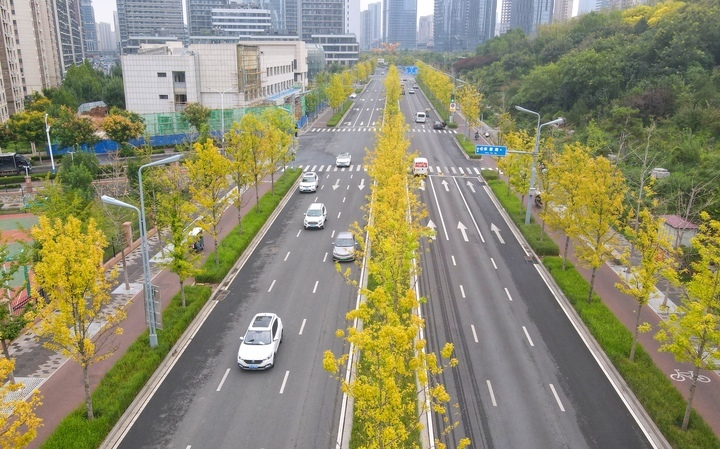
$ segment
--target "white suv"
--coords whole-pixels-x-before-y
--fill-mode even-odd
[[[316,192],[319,184],[319,179],[318,175],[314,172],[305,172],[303,175],[299,185],[299,192]]]
[[[305,229],[312,228],[324,228],[324,225],[327,219],[327,212],[325,207],[323,203],[312,203],[305,214],[304,223]]]
[[[253,317],[252,321],[244,337],[242,337],[237,359],[240,368],[250,370],[262,370],[270,368],[274,365],[276,353],[282,341],[283,329],[281,320],[275,313],[259,313]]]

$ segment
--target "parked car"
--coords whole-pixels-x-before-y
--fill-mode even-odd
[[[340,154],[336,157],[336,166],[339,167],[349,167],[351,164],[351,157],[350,153],[345,152]]]
[[[303,224],[305,229],[312,228],[324,228],[324,225],[327,220],[327,212],[325,207],[323,203],[312,203],[307,210],[304,220]]]
[[[319,179],[318,175],[314,172],[305,172],[300,182],[299,187],[299,192],[316,192],[319,184]]]
[[[433,125],[433,129],[442,130],[446,128],[446,123],[443,121],[435,121]]]
[[[358,246],[354,236],[351,232],[344,231],[338,233],[334,242],[333,243],[333,252],[332,254],[333,260],[342,261],[351,261],[355,260],[355,252]]]
[[[357,96],[358,95],[354,92],[350,94],[349,98],[351,99],[355,99]]]
[[[204,241],[202,228],[198,227],[194,227],[188,234],[190,243],[192,250],[198,253],[202,252],[204,249]]]
[[[252,370],[262,370],[270,368],[275,365],[275,358],[280,345],[282,341],[283,328],[281,319],[275,313],[259,313],[254,316],[249,327],[241,341],[237,357],[238,365],[241,369]]]

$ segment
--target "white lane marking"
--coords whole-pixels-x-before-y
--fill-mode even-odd
[[[430,181],[430,185],[433,193],[433,197],[435,198],[436,205],[440,219],[440,222],[442,226],[446,239],[447,240],[449,240],[449,238],[442,213],[440,207],[437,195],[435,190],[434,183],[431,176]]]
[[[346,200],[346,197],[343,197],[342,203],[343,201],[343,204]]]
[[[220,391],[230,371],[230,369],[227,369],[220,382],[216,390],[218,392]]]
[[[306,319],[303,319],[299,333],[299,335],[302,335],[304,328],[304,327],[306,323]]]
[[[454,256],[451,256],[452,262],[454,267],[455,265],[456,267],[456,262]]]
[[[560,410],[564,412],[565,410],[561,401],[553,385],[554,384],[549,384],[549,385],[556,400],[560,409]]]
[[[273,280],[268,290],[268,292],[270,292],[275,284],[276,282],[276,280]]]
[[[522,326],[522,328],[528,340],[531,347],[534,347],[534,344],[525,326]]]
[[[287,260],[290,254],[290,252],[288,252],[285,257],[284,260],[284,261],[288,261]]]
[[[462,285],[460,285],[461,294],[463,298],[467,297],[465,295],[464,289]]]
[[[489,392],[493,406],[497,406],[497,403],[494,394],[492,386],[490,380],[486,380]]]
[[[283,394],[286,383],[289,375],[289,371],[286,371],[285,374],[282,384],[280,389],[279,394]]]
[[[490,258],[492,264],[495,270],[496,269],[497,271],[497,266],[493,258]]]
[[[341,212],[338,212],[337,218],[339,219],[341,215]]]
[[[509,300],[512,301],[512,298],[507,288],[504,288],[506,294]]]
[[[328,254],[327,252],[326,252],[323,259],[323,262],[326,262]]]
[[[302,232],[302,228],[301,230],[299,230],[296,236],[297,237],[299,237],[301,232]]]
[[[331,239],[334,238],[335,232],[335,230],[332,230],[331,235]]]
[[[319,281],[316,281],[314,285],[313,292],[313,293],[317,293],[316,292],[318,285]]]
[[[468,213],[480,238],[482,243],[485,243],[485,240],[481,232],[473,214],[458,183],[457,178],[453,177],[453,181],[455,184],[459,194]]]
[[[471,325],[471,329],[473,334],[474,340],[477,344],[479,341],[477,335],[476,330],[474,325]]]

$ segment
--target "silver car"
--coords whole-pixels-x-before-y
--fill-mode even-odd
[[[351,156],[349,153],[345,152],[340,154],[336,157],[336,166],[339,167],[349,167],[351,164]]]
[[[339,232],[336,237],[335,241],[333,243],[333,252],[332,254],[333,260],[342,261],[351,261],[355,260],[355,252],[358,246],[353,233],[344,231],[346,232]]]

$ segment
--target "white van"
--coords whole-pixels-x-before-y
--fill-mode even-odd
[[[425,123],[426,121],[426,113],[424,112],[417,112],[415,118],[415,122],[418,123]]]
[[[413,164],[413,175],[428,175],[428,162],[427,158],[419,157],[414,159]]]

